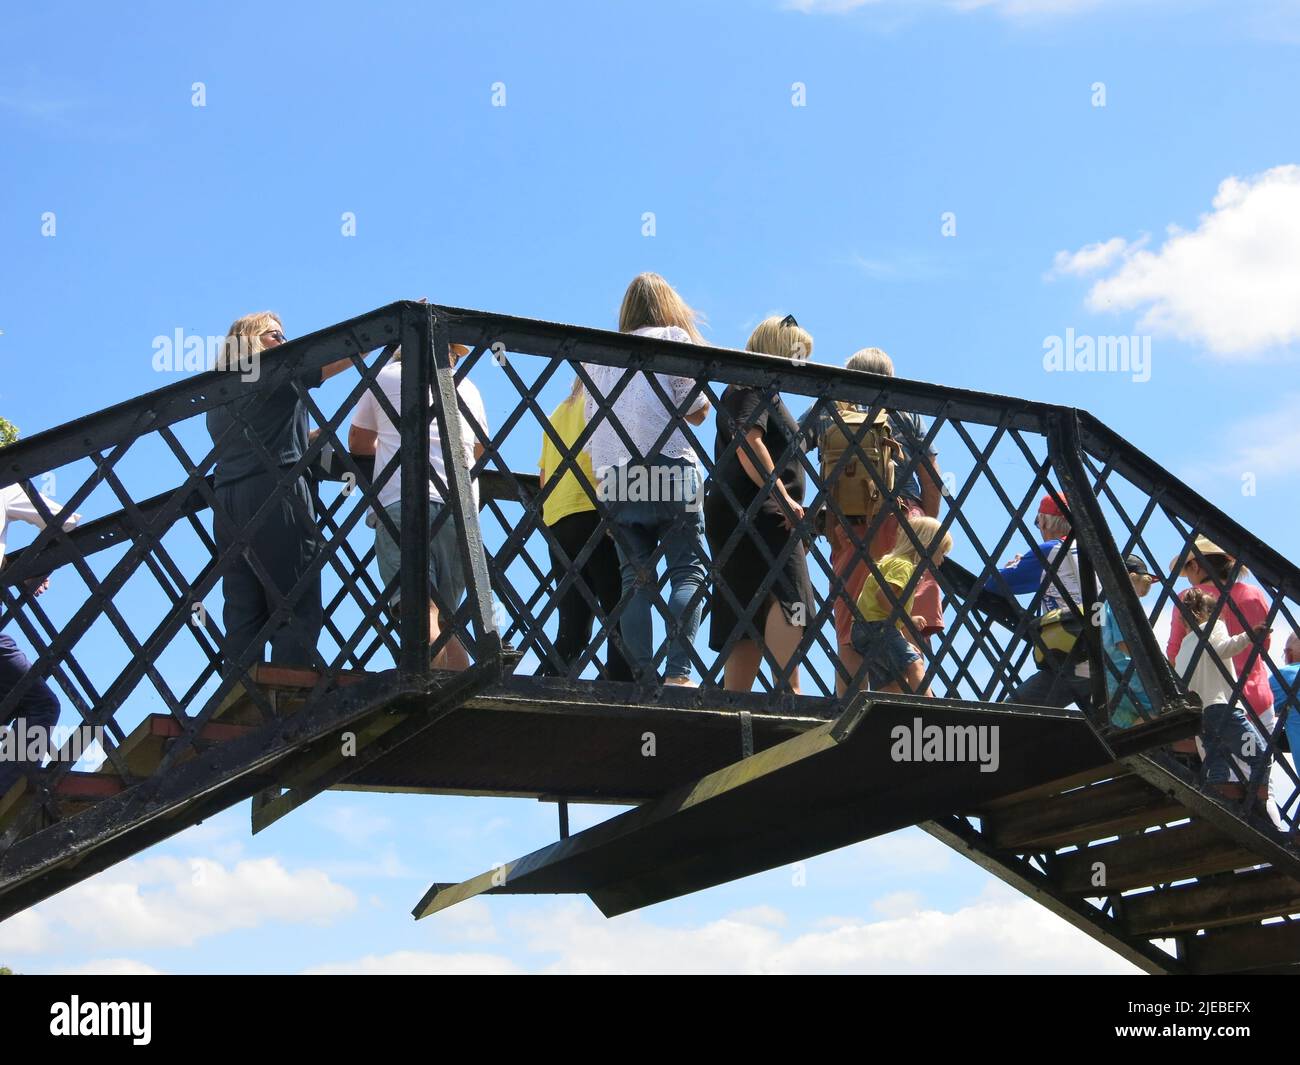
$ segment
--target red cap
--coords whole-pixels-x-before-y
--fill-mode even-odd
[[[1038,514],[1049,514],[1063,517],[1064,515],[1056,500],[1050,493],[1041,498],[1038,510]],[[1057,493],[1061,501],[1068,504],[1068,501],[1063,493]]]

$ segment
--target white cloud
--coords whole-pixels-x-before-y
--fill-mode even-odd
[[[42,922],[43,951],[56,939],[59,944],[133,950],[190,946],[202,938],[273,923],[324,924],[357,907],[354,893],[316,869],[288,870],[275,858],[242,861],[230,867],[209,859],[160,857],[127,861],[63,892],[28,912]]]
[[[56,970],[59,975],[95,975],[118,976],[147,975],[163,975],[162,971],[143,963],[127,958],[110,958],[93,960],[74,967]]]
[[[770,905],[754,906],[702,924],[671,927],[642,913],[606,920],[586,901],[568,901],[515,912],[508,936],[498,935],[493,912],[508,901],[472,900],[433,919],[438,937],[468,943],[508,942],[511,950],[402,950],[308,967],[309,974],[580,973],[973,973],[1130,972],[1133,968],[1055,916],[1000,884],[991,883],[977,899],[948,913],[926,906],[915,892],[893,892],[866,904],[873,916],[827,917],[796,927],[785,911]],[[205,869],[200,885],[192,882],[193,863],[159,859],[126,863],[132,870],[107,885],[103,874],[26,914],[26,948],[45,951],[54,928],[95,948],[108,944],[133,950],[190,945],[201,937],[265,923],[325,920],[355,905],[352,895],[312,870],[286,871],[274,859],[243,863],[231,870]],[[122,955],[44,966],[61,972],[152,973],[153,967]]]
[[[5,960],[15,954],[29,954],[45,952],[53,948],[55,941],[55,933],[48,920],[33,908],[13,915],[0,924],[0,964],[4,964]]]
[[[352,962],[330,964],[312,967],[303,971],[307,975],[491,975],[520,973],[519,969],[507,959],[496,955],[465,953],[446,954],[412,951],[399,951],[384,955],[369,955]]]
[[[1252,178],[1227,177],[1220,185],[1209,212],[1202,215],[1196,228],[1188,232],[1172,225],[1161,248],[1146,250],[1144,239],[1130,244],[1119,238],[1056,256],[1055,272],[1083,273],[1098,263],[1118,266],[1114,273],[1093,283],[1086,302],[1093,311],[1142,310],[1139,329],[1205,345],[1212,354],[1224,359],[1239,359],[1293,344],[1300,336],[1300,166],[1285,164]]]
[[[493,917],[493,910],[487,899],[473,898],[452,907],[438,916],[437,933],[444,939],[463,942],[494,942],[500,939]]]
[[[1103,242],[1098,242],[1087,245],[1075,252],[1058,251],[1055,256],[1052,270],[1048,273],[1049,278],[1067,275],[1082,276],[1097,272],[1108,267],[1129,249],[1138,247],[1140,243],[1145,243],[1145,238],[1137,244],[1131,245],[1122,237],[1115,237]]]
[[[899,891],[876,900],[871,904],[874,912],[885,918],[898,918],[909,917],[920,911],[922,907],[922,900],[919,893],[912,891]]]
[[[541,971],[559,973],[975,973],[1134,972],[1132,966],[1046,910],[999,884],[993,884],[974,902],[951,913],[919,909],[919,900],[898,894],[880,900],[881,908],[898,914],[879,921],[848,917],[820,921],[812,932],[786,935],[765,906],[758,912],[742,911],[694,928],[664,927],[636,914],[606,920],[582,903],[565,904],[522,915],[514,921],[528,952],[558,957]]]

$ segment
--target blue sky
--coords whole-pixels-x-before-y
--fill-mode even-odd
[[[1300,338],[1300,188],[1293,105],[1300,87],[1300,17],[1282,3],[1030,0],[584,4],[135,4],[124,10],[58,3],[7,12],[0,24],[0,411],[29,434],[170,382],[152,369],[154,336],[221,333],[242,312],[274,307],[293,336],[404,297],[612,328],[627,279],[657,269],[708,317],[711,342],[738,348],[764,314],[793,312],[815,337],[814,361],[836,362],[869,343],[891,352],[903,376],[1088,408],[1292,558],[1300,438],[1293,421],[1296,338]],[[429,881],[470,875],[553,839],[554,809],[522,801],[329,794],[254,839],[238,808],[0,927],[0,960],[26,970],[294,971],[307,968],[616,968],[679,961],[694,968],[1030,969],[1124,971],[1124,965],[915,830],[814,860],[797,888],[787,868],[608,923],[583,901],[501,899],[412,925],[407,912]],[[1044,372],[1044,339],[1066,334],[1150,336],[1151,374]],[[144,455],[127,469],[133,491],[160,491],[179,479]],[[515,401],[488,366],[479,382],[496,423]],[[511,465],[532,466],[537,439],[511,441]],[[331,410],[348,386],[332,381],[321,404]],[[341,235],[343,212],[355,213],[356,236]],[[191,106],[194,82],[204,83],[206,106]],[[55,587],[51,611],[76,605]]]

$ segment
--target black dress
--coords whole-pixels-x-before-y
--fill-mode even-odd
[[[777,600],[788,623],[798,626],[812,625],[814,606],[804,541],[795,538],[783,519],[785,513],[776,494],[754,484],[741,465],[737,451],[737,440],[756,427],[791,498],[802,504],[805,493],[805,473],[799,457],[805,445],[799,426],[776,391],[729,386],[721,397],[717,419],[715,466],[704,505],[706,531],[716,575],[710,597],[710,648],[720,652],[733,631],[741,627],[740,639],[756,638],[740,620],[747,612],[761,642],[768,609],[767,597],[750,608],[750,602],[787,545],[791,546],[768,593]],[[760,493],[764,496],[752,518],[729,550],[726,545],[739,525],[742,514]],[[735,497],[735,504],[721,488],[724,484]]]

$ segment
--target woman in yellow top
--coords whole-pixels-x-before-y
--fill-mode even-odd
[[[866,666],[869,685],[874,690],[931,696],[930,690],[922,688],[925,670],[923,658],[916,645],[926,625],[925,617],[912,615],[917,582],[911,586],[905,601],[901,599],[918,567],[937,570],[953,547],[952,535],[945,533],[939,538],[940,521],[927,516],[909,516],[900,527],[893,549],[878,562],[879,578],[872,572],[867,578],[856,603],[863,620],[853,622],[852,645]],[[910,624],[903,626],[902,616],[907,616]],[[882,587],[882,581],[889,586],[888,591]],[[908,535],[908,527],[915,538]]]
[[[539,485],[544,489],[553,478],[557,480],[543,503],[543,521],[555,538],[550,547],[554,582],[557,587],[596,532],[599,519],[592,497],[596,491],[590,454],[584,447],[575,456],[580,475],[591,490],[590,496],[571,468],[560,473],[563,456],[548,433],[543,432]],[[540,676],[566,675],[590,642],[594,613],[590,602],[577,582],[584,581],[589,594],[599,602],[602,616],[609,617],[622,596],[620,565],[613,539],[603,532],[583,567],[558,603],[558,626],[552,655],[541,653]],[[551,413],[549,421],[567,451],[571,451],[587,423],[585,411],[585,390],[580,379],[575,377],[569,396]],[[622,650],[618,624],[607,628],[606,680],[630,681],[633,675]]]

